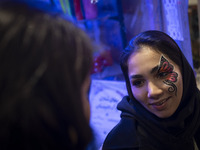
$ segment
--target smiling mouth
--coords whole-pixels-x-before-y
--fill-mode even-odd
[[[170,97],[167,98],[162,100],[158,102],[152,103],[149,105],[154,105],[159,106],[166,102],[169,98],[172,98]]]

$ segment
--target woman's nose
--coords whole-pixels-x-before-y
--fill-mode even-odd
[[[148,98],[154,99],[158,99],[163,93],[163,89],[162,91],[161,87],[159,87],[159,85],[154,84],[156,83],[150,82],[148,84]]]

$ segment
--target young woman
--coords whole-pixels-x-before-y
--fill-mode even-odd
[[[165,150],[196,150],[200,149],[200,93],[197,88],[194,74],[191,67],[174,40],[164,33],[159,31],[147,31],[140,34],[130,41],[129,45],[123,52],[121,60],[121,68],[125,78],[129,96],[124,97],[117,107],[122,112],[120,122],[113,128],[104,141],[103,149],[106,150],[116,149]]]
[[[88,96],[88,92],[90,84],[90,70],[92,63],[92,46],[90,40],[83,31],[78,28],[73,24],[54,13],[48,13],[29,6],[23,3],[8,2],[0,4],[0,140],[0,150],[14,149],[27,150],[48,150],[52,149],[65,150],[78,150],[85,149],[92,138],[92,132],[89,125],[90,111]]]

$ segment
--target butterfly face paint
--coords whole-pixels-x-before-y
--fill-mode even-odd
[[[173,83],[177,82],[177,79],[178,75],[175,71],[174,73],[174,66],[167,61],[167,59],[163,56],[161,56],[159,69],[158,70],[158,74],[162,75],[166,78],[165,79],[163,82],[171,87],[168,88],[169,93],[170,92],[175,92],[175,95],[177,95],[177,88],[175,84]]]

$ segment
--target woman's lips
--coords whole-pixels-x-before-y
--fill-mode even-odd
[[[164,109],[165,109],[165,108],[167,104],[166,102],[172,97],[170,95],[170,97],[157,101],[159,102],[150,103],[150,105],[152,105],[156,110],[160,111]]]

